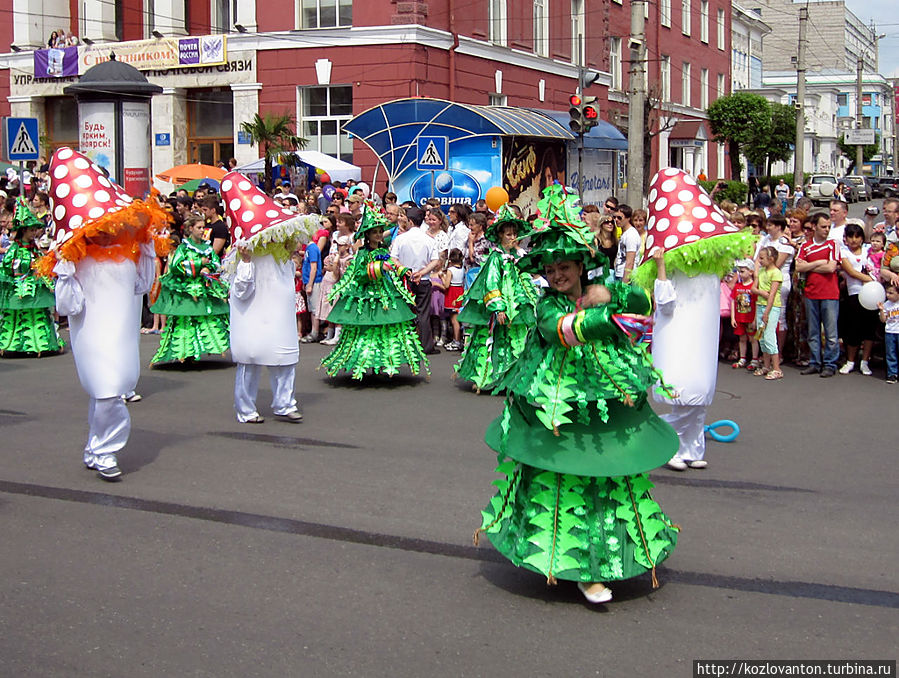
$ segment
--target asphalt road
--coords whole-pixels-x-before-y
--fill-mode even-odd
[[[875,378],[855,374],[824,380],[787,368],[785,380],[770,383],[722,364],[712,418],[735,419],[743,431],[734,444],[709,443],[707,471],[655,471],[656,499],[683,531],[674,555],[658,571],[662,586],[653,592],[648,577],[617,584],[613,604],[591,607],[570,582],[549,588],[542,577],[509,565],[484,539],[476,549],[470,539],[492,490],[494,455],[481,441],[486,424],[501,410],[500,398],[474,394],[449,378],[455,353],[433,356],[431,382],[412,377],[368,378],[360,385],[315,370],[327,347],[304,345],[296,383],[304,424],[239,425],[232,413],[233,367],[219,357],[187,369],[144,369],[139,386],[144,401],[130,405],[134,427],[130,444],[119,457],[126,478],[119,484],[105,484],[81,467],[87,400],[77,381],[70,354],[34,360],[0,360],[0,450],[0,676],[690,676],[694,658],[896,658],[899,599],[894,418],[898,387],[884,384],[882,364],[875,364]],[[142,337],[142,356],[147,363],[159,339]],[[269,390],[261,389],[260,407],[268,415]]]

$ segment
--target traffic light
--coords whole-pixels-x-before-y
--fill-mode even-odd
[[[595,96],[583,96],[575,94],[569,97],[570,108],[569,113],[570,117],[569,128],[576,134],[580,135],[588,133],[591,129],[597,125],[599,121],[599,108],[596,103],[597,99]]]
[[[584,122],[583,126],[584,134],[588,132],[599,123],[599,106],[595,103],[598,99],[594,96],[587,96],[582,98],[582,103],[581,108]]]
[[[583,107],[583,100],[580,95],[576,94],[569,97],[570,108],[569,111],[570,118],[569,127],[575,134],[579,134],[583,133],[585,126],[585,121]]]

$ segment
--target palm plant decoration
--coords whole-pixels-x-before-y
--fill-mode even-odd
[[[291,113],[278,114],[264,113],[261,117],[257,112],[251,121],[240,123],[240,129],[249,136],[252,144],[258,144],[263,154],[265,166],[264,183],[264,189],[266,193],[270,193],[272,186],[272,173],[273,159],[280,157],[281,162],[293,165],[297,160],[294,152],[306,147],[307,139],[296,135],[296,119]]]

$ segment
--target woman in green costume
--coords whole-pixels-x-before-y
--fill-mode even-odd
[[[363,240],[362,248],[355,254],[346,271],[332,289],[329,300],[337,299],[327,321],[342,326],[339,340],[331,353],[321,361],[331,377],[343,370],[351,373],[353,379],[360,379],[370,369],[377,373],[382,370],[391,376],[397,373],[401,365],[408,364],[413,374],[419,374],[419,363],[423,362],[429,375],[429,365],[413,322],[416,316],[412,309],[414,298],[401,281],[410,271],[390,258],[388,251],[382,247],[386,219],[370,202],[365,205],[361,222],[354,238]]]
[[[159,348],[151,361],[151,365],[162,362],[183,361],[189,358],[198,359],[205,354],[224,354],[229,348],[229,321],[228,288],[216,275],[220,268],[220,259],[211,246],[203,237],[205,222],[201,216],[192,213],[185,219],[182,230],[185,238],[169,259],[167,272],[160,278],[160,295],[150,310],[168,316],[168,322],[162,333]]]
[[[508,393],[503,414],[491,423],[484,439],[498,454],[501,479],[494,482],[499,490],[483,512],[483,524],[474,537],[484,531],[497,549],[516,565],[544,574],[551,585],[558,579],[575,580],[589,602],[607,602],[613,595],[603,582],[628,579],[650,571],[656,587],[655,569],[675,547],[677,530],[650,495],[649,470],[662,466],[679,447],[676,432],[653,412],[647,401],[647,390],[660,378],[640,337],[647,326],[651,303],[644,290],[624,283],[587,283],[585,271],[599,266],[590,231],[582,223],[573,199],[557,184],[545,189],[531,251],[518,262],[522,270],[543,273],[550,287],[537,304],[535,327],[517,364],[500,383]]]
[[[520,270],[515,264],[518,258],[518,239],[526,235],[527,222],[518,218],[507,203],[498,210],[495,221],[487,228],[484,236],[500,247],[491,251],[474,281],[463,297],[464,306],[458,317],[459,322],[469,325],[469,335],[465,349],[455,369],[461,378],[472,381],[476,391],[493,388],[516,362],[523,349],[529,328],[534,324],[538,294],[529,274]]]
[[[30,210],[22,197],[17,200],[16,210],[11,228],[15,232],[12,243],[3,256],[0,265],[0,355],[9,352],[40,355],[47,352],[56,352],[62,350],[64,344],[58,335],[52,314],[55,305],[54,284],[49,278],[39,277],[32,271],[32,263],[37,253],[35,240],[44,225]]]

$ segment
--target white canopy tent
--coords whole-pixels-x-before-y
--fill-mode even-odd
[[[345,182],[351,179],[357,182],[361,180],[361,168],[318,151],[300,151],[296,153],[301,163],[322,170],[328,174],[333,181]],[[264,159],[261,158],[253,162],[236,168],[238,172],[245,174],[264,172]]]

